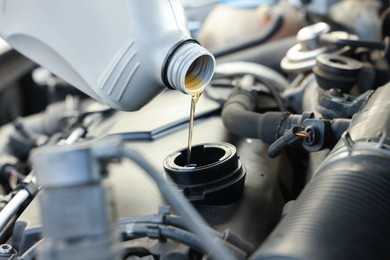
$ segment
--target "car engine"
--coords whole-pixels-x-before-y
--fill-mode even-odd
[[[0,34],[9,44],[0,45],[0,218],[0,260],[55,259],[107,259],[146,260],[247,259],[254,260],[277,259],[390,259],[390,2],[382,0],[282,0],[256,1],[224,0],[114,1],[116,5],[101,0],[89,3],[34,0],[23,8],[22,1],[4,1],[0,22]],[[73,26],[80,17],[86,21],[68,31],[67,24]],[[79,6],[73,15],[65,12]],[[95,16],[99,23],[91,29]],[[45,15],[54,22],[46,24]]]

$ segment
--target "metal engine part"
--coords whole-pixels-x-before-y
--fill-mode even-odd
[[[195,111],[192,147],[186,147],[189,122],[190,96],[168,89],[139,111],[129,113],[104,106],[79,93],[66,92],[67,98],[58,103],[50,103],[57,99],[48,98],[45,111],[24,116],[0,127],[0,260],[59,260],[70,259],[179,260],[330,259],[390,259],[390,222],[390,71],[386,27],[389,10],[383,12],[387,2],[376,13],[370,8],[371,23],[384,31],[384,39],[358,38],[363,33],[351,27],[348,31],[331,18],[340,1],[281,1],[281,6],[294,2],[307,25],[298,32],[296,45],[291,37],[264,44],[257,42],[232,48],[228,46],[217,53],[215,73],[203,90]],[[72,86],[43,69],[38,69],[18,84],[26,81],[47,92],[48,97],[61,97],[59,91]],[[165,62],[180,71],[180,64],[198,43],[186,36],[174,48],[188,47],[184,53],[173,51]],[[213,65],[207,52],[201,67],[190,66],[184,71],[209,72]],[[153,23],[146,14],[157,14],[156,10],[135,12],[137,16],[161,28],[166,25]],[[152,55],[156,42],[136,46],[147,56]],[[148,86],[155,78],[145,75],[141,85],[145,88],[162,88],[158,85]],[[205,0],[195,6],[188,2],[184,6],[209,7],[221,2]],[[140,38],[149,32],[140,29],[147,28],[134,23]],[[136,4],[158,8],[153,0]],[[160,4],[172,9],[176,0]],[[156,71],[156,67],[146,65],[145,71]],[[180,28],[181,23],[172,26],[175,33]],[[200,83],[191,77],[187,84]],[[13,6],[4,2],[5,12]],[[380,15],[384,15],[383,24],[378,24]],[[264,2],[249,1],[256,6]],[[158,77],[165,73],[158,68]],[[94,61],[85,59],[92,67]],[[80,69],[80,73],[93,67]],[[175,17],[182,22],[185,17]],[[113,27],[110,33],[118,32]]]
[[[298,44],[294,45],[287,53],[281,64],[282,69],[290,73],[297,73],[310,71],[315,65],[317,56],[326,53],[339,54],[346,50],[344,50],[337,46],[332,46],[324,44],[321,40],[321,35],[328,35],[328,37],[336,41],[345,39],[358,40],[357,36],[349,34],[345,32],[338,31],[334,32],[330,32],[330,27],[325,23],[321,22],[303,28],[298,32],[297,37]]]

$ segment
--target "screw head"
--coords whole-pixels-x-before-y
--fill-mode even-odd
[[[1,244],[0,247],[0,256],[11,256],[13,252],[13,247],[11,245],[7,244]]]

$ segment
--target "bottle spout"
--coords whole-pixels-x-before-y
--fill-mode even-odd
[[[165,78],[165,84],[169,87],[180,91],[186,94],[193,95],[202,92],[207,85],[211,80],[213,76],[215,67],[215,58],[210,52],[194,41],[185,41],[173,48],[164,66],[165,76],[163,72],[163,78]]]

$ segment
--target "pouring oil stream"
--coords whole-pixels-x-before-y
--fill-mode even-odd
[[[203,92],[202,92],[192,95],[191,96],[191,100],[190,119],[189,123],[188,142],[187,163],[186,165],[189,166],[191,165],[191,161],[192,145],[192,138],[193,134],[194,122],[195,113],[196,105],[200,97]]]

